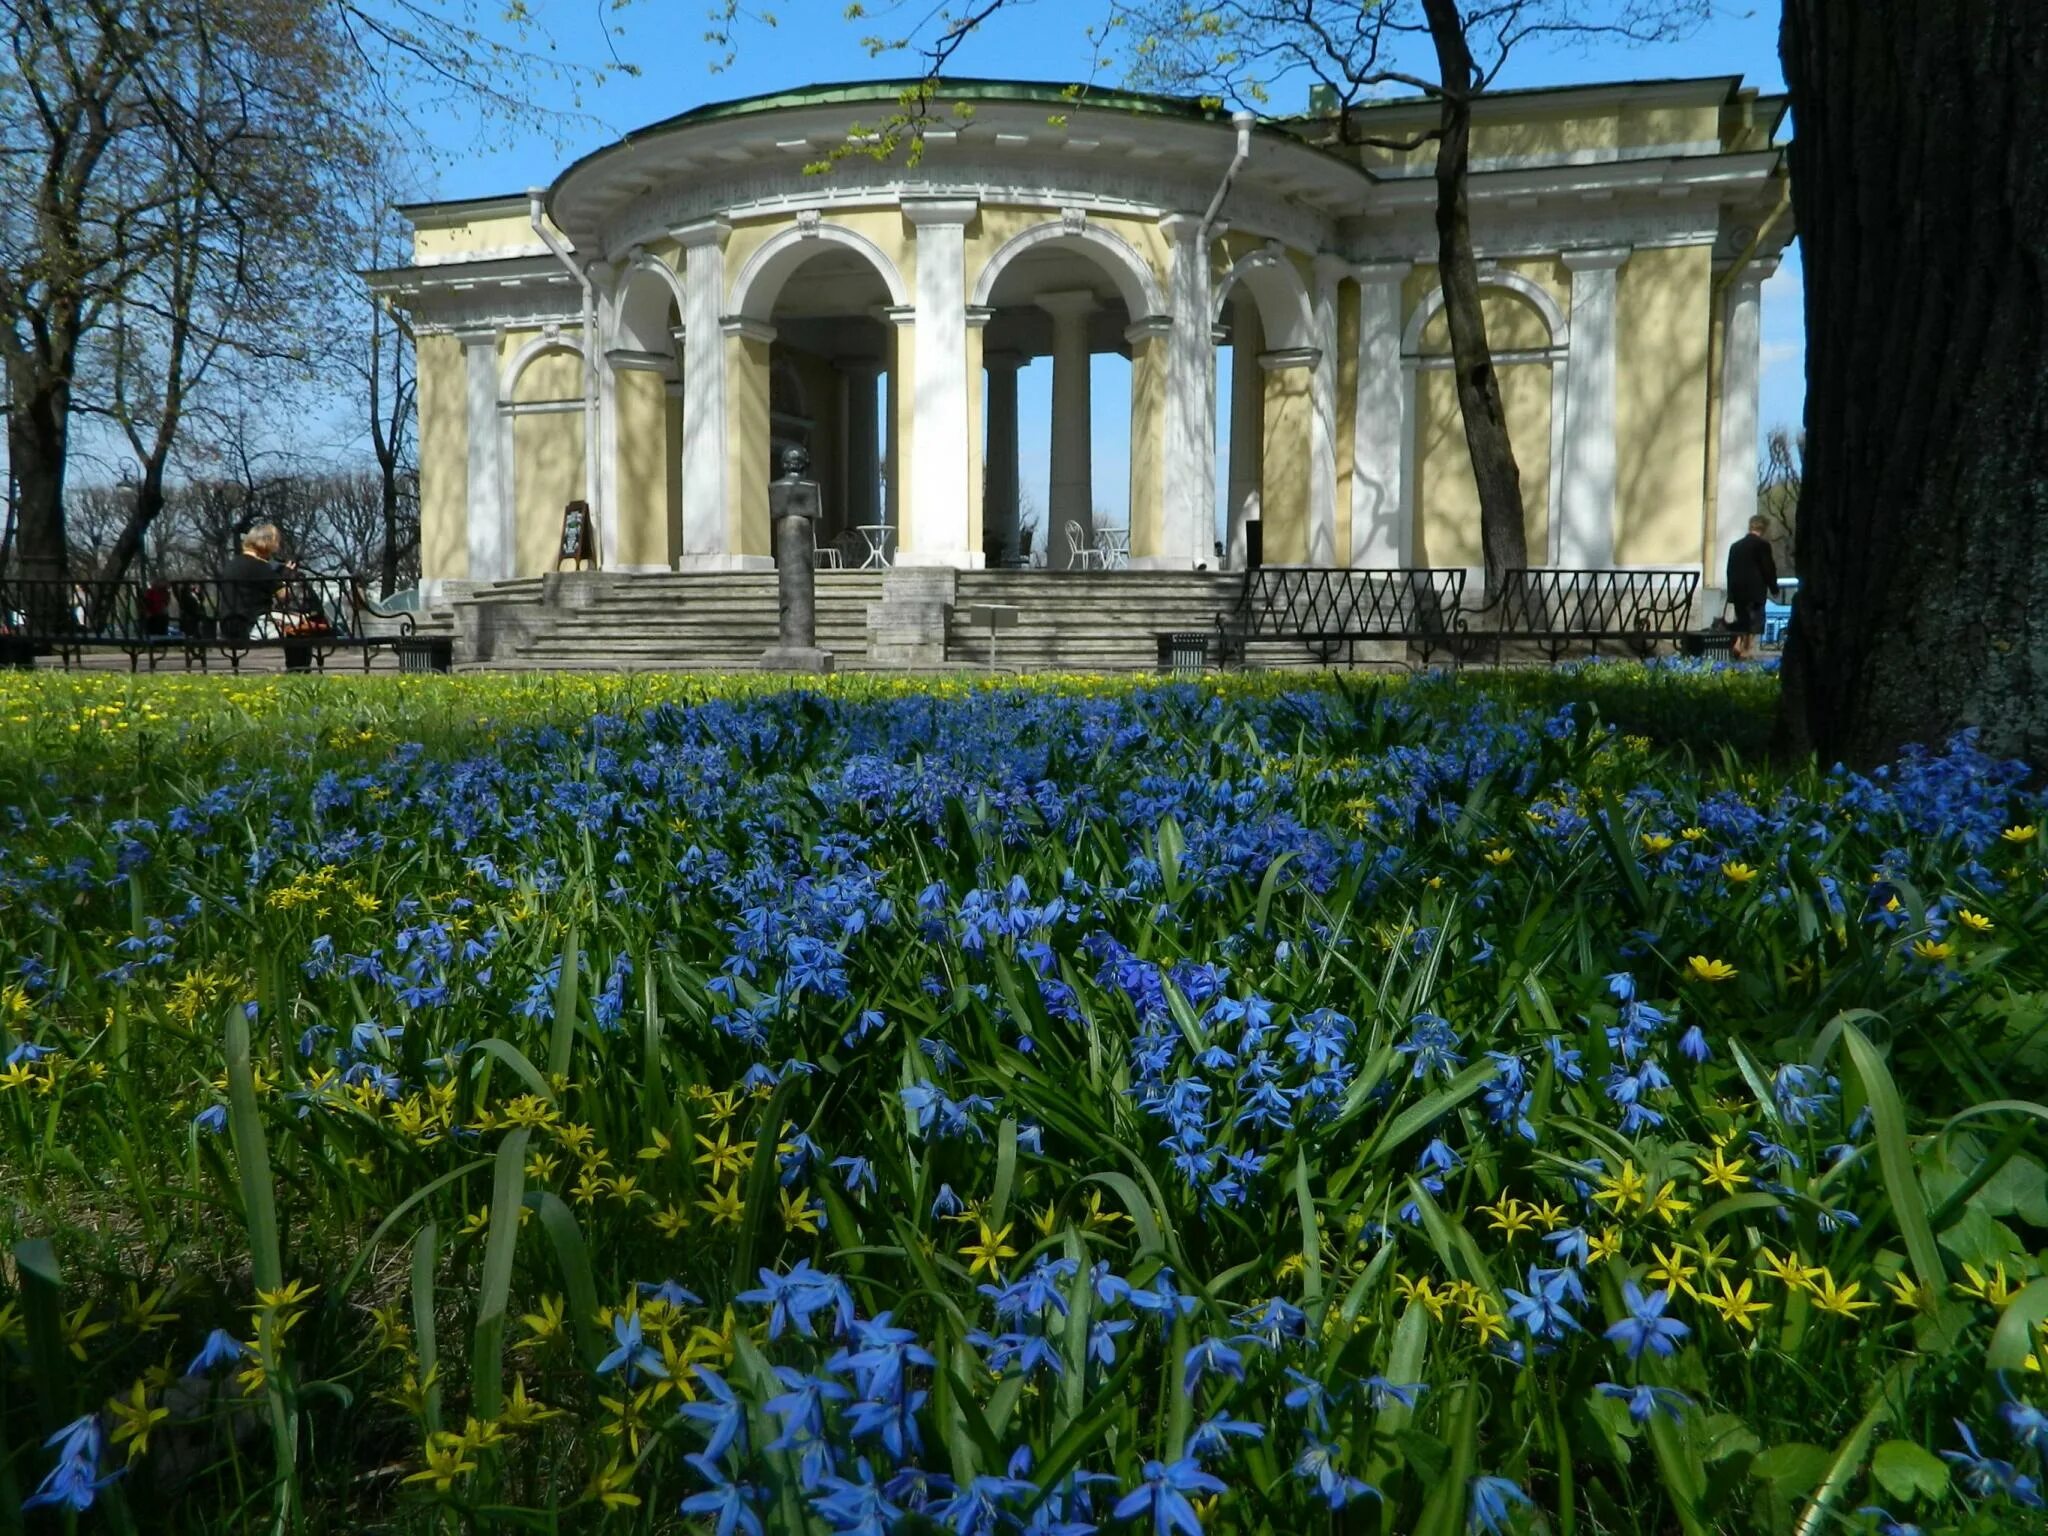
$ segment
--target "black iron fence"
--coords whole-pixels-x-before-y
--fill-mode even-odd
[[[411,614],[381,611],[355,576],[282,569],[272,582],[202,578],[173,580],[0,578],[0,663],[21,666],[49,657],[70,668],[92,652],[126,654],[132,671],[146,662],[153,671],[165,658],[181,659],[186,668],[207,668],[216,657],[237,671],[246,657],[263,652],[280,652],[288,669],[323,669],[335,655],[358,655],[365,670],[378,649],[400,649],[416,628]]]
[[[1237,605],[1218,620],[1225,660],[1242,659],[1247,642],[1263,639],[1297,641],[1326,661],[1362,642],[1397,641],[1420,647],[1425,656],[1448,645],[1466,629],[1462,609],[1466,572],[1458,568],[1360,569],[1290,567],[1260,567],[1247,571]]]

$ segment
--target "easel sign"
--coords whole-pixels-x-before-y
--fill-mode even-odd
[[[577,500],[565,504],[556,567],[559,571],[566,560],[576,562],[578,568],[599,568],[595,531],[587,501]]]

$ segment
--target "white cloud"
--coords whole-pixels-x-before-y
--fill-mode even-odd
[[[1760,351],[1762,369],[1767,373],[1786,364],[1803,365],[1804,345],[1803,340],[1763,342]]]

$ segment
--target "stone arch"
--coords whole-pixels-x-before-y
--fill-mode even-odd
[[[1293,262],[1276,242],[1234,261],[1215,292],[1212,305],[1212,324],[1221,327],[1233,289],[1241,284],[1256,306],[1264,331],[1264,344],[1268,350],[1285,351],[1319,348],[1308,292]]]
[[[970,307],[988,307],[997,281],[1013,259],[1036,247],[1050,245],[1084,253],[1113,280],[1133,324],[1168,314],[1168,305],[1144,256],[1114,231],[1086,223],[1063,220],[1030,226],[1009,238],[985,263],[969,300]]]
[[[545,333],[528,341],[504,366],[498,402],[505,407],[516,403],[519,379],[531,364],[545,354],[556,351],[569,352],[581,358],[585,352],[579,338]],[[582,397],[580,388],[577,398]]]
[[[684,310],[684,294],[679,276],[666,262],[641,251],[618,274],[612,305],[611,347],[668,356],[676,350],[671,323],[671,308],[678,322]]]
[[[1563,349],[1569,346],[1569,326],[1567,316],[1547,289],[1521,273],[1502,270],[1481,271],[1478,286],[1500,288],[1512,291],[1527,301],[1543,319],[1548,329],[1552,348]],[[1418,356],[1424,328],[1446,301],[1440,285],[1430,291],[1411,316],[1404,333],[1402,351],[1404,356]]]
[[[728,314],[767,323],[772,321],[775,303],[785,282],[817,249],[820,242],[840,245],[859,254],[870,264],[887,288],[892,307],[907,307],[913,300],[894,262],[874,241],[844,226],[818,219],[810,222],[800,222],[778,232],[755,251],[742,266],[733,283]]]

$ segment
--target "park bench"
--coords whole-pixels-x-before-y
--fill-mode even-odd
[[[1420,650],[1425,661],[1436,651],[1452,651],[1466,627],[1462,609],[1466,572],[1459,568],[1359,569],[1267,566],[1247,570],[1235,605],[1217,618],[1220,657],[1224,664],[1242,663],[1251,642],[1265,640],[1302,643],[1319,660],[1332,663],[1341,650],[1350,665],[1358,643],[1401,642]]]
[[[138,578],[67,580],[0,577],[0,665],[33,666],[38,657],[53,656],[68,670],[93,652],[126,654],[133,672],[145,662],[153,672],[165,658],[181,658],[186,670],[206,670],[216,656],[236,672],[250,655],[271,652],[321,668],[336,655],[358,655],[366,671],[376,651],[390,648],[404,660],[416,630],[412,615],[382,611],[351,575],[295,572],[281,582],[281,596],[273,610],[257,616],[237,615],[228,585],[214,578],[146,582]]]
[[[1499,590],[1472,614],[1466,654],[1488,646],[1496,662],[1506,641],[1533,643],[1553,664],[1583,645],[1597,656],[1603,643],[1623,643],[1637,656],[1651,656],[1662,642],[1686,649],[1726,651],[1730,638],[1726,631],[1698,628],[1692,619],[1699,578],[1695,571],[1651,570],[1516,568],[1505,571]]]

